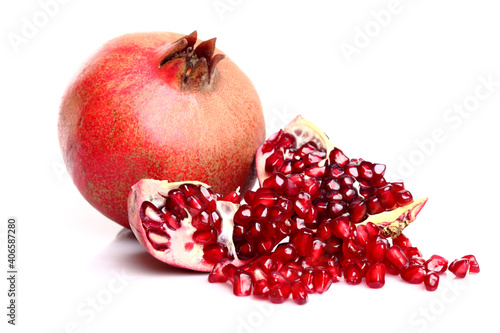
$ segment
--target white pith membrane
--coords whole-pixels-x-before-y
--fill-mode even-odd
[[[197,230],[192,224],[192,216],[187,212],[188,217],[182,220],[177,230],[172,230],[163,225],[162,231],[167,234],[170,238],[164,236],[158,233],[148,232],[144,226],[140,214],[142,204],[146,201],[152,203],[155,207],[160,209],[165,206],[168,192],[174,189],[178,189],[180,185],[187,183],[210,188],[205,184],[197,181],[168,183],[168,181],[161,181],[149,179],[143,179],[133,186],[128,197],[128,207],[129,223],[134,234],[144,248],[157,259],[173,266],[207,272],[212,269],[214,263],[208,263],[203,257],[203,245],[193,242],[193,234]],[[239,205],[225,201],[217,201],[217,210],[222,220],[222,231],[217,238],[217,242],[226,245],[236,264],[240,264],[232,241],[233,225],[233,217]],[[154,209],[148,207],[144,210],[146,216],[160,224],[164,222]],[[156,242],[154,246],[151,241]],[[164,244],[164,249],[160,246]]]
[[[398,237],[407,225],[415,220],[418,214],[427,202],[428,198],[421,198],[415,200],[407,205],[388,211],[369,216],[359,224],[375,223],[381,229],[384,234],[393,238]],[[311,122],[298,115],[283,129],[283,133],[288,133],[294,136],[296,141],[296,148],[299,148],[310,141],[314,142],[318,147],[318,149],[325,149],[327,158],[321,161],[318,165],[321,166],[325,165],[328,160],[330,153],[335,147],[324,132]],[[265,164],[267,159],[275,150],[264,153],[263,150],[264,145],[257,150],[256,157],[257,172],[259,183],[262,185],[265,180],[270,177],[272,173],[266,172]],[[359,186],[357,182],[353,186],[359,191]],[[271,136],[266,142],[272,138],[272,134]],[[305,178],[309,177],[304,175]]]

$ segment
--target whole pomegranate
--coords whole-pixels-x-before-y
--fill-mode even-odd
[[[240,186],[242,194],[253,186],[256,176],[254,161],[255,152],[265,139],[265,124],[259,97],[252,83],[236,64],[215,48],[215,39],[198,41],[196,31],[186,36],[175,33],[155,32],[123,35],[107,43],[91,58],[69,87],[63,98],[58,125],[61,150],[70,175],[82,195],[99,211],[122,226],[129,227],[127,216],[127,195],[133,185],[142,178],[165,179],[170,181],[195,180],[208,183],[219,193],[228,193]]]

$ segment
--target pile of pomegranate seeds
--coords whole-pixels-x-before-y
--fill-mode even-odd
[[[380,288],[384,286],[386,274],[398,275],[405,281],[412,284],[423,284],[429,292],[437,289],[441,274],[448,270],[462,279],[469,273],[480,272],[475,256],[469,255],[450,263],[442,257],[435,254],[426,260],[417,247],[412,246],[410,241],[402,232],[391,241],[391,232],[386,227],[393,222],[388,212],[413,204],[413,198],[402,182],[389,182],[384,179],[385,165],[357,159],[349,159],[339,148],[334,148],[326,160],[327,152],[311,140],[297,148],[294,136],[280,131],[271,137],[261,149],[266,154],[265,171],[270,176],[262,182],[263,187],[245,194],[245,202],[235,214],[233,239],[239,259],[248,259],[249,263],[238,268],[229,261],[217,263],[208,277],[210,282],[230,282],[236,296],[252,296],[281,304],[291,297],[299,305],[307,303],[309,293],[325,293],[332,284],[343,280],[350,285],[357,285],[364,281],[369,288]],[[387,214],[387,222],[378,224],[370,221],[368,217]]]

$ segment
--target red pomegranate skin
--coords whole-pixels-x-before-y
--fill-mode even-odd
[[[78,189],[87,201],[107,217],[125,227],[129,228],[127,217],[127,195],[132,185],[141,179],[148,178],[173,181],[196,180],[210,184],[217,192],[226,194],[240,186],[242,194],[253,186],[256,178],[254,160],[255,152],[265,139],[265,124],[260,100],[252,83],[236,64],[227,57],[218,63],[210,84],[206,86],[180,89],[175,80],[177,74],[172,67],[158,65],[164,57],[163,49],[185,35],[173,33],[156,32],[127,34],[114,39],[103,46],[88,62],[70,85],[63,98],[60,110],[58,128],[61,151],[69,173]],[[223,53],[215,48],[215,54]]]

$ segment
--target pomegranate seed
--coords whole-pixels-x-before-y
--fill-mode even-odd
[[[356,242],[352,239],[348,239],[343,242],[342,247],[342,251],[346,259],[360,259],[365,256],[365,252],[363,248]]]
[[[337,164],[343,167],[343,166],[349,162],[349,160],[347,156],[339,149],[338,148],[334,148],[330,153],[329,158],[330,162],[336,163]]]
[[[208,277],[208,281],[211,283],[222,283],[227,281],[228,280],[227,275],[223,274],[222,270],[226,264],[227,263],[220,262],[215,265],[214,266],[211,272]]]
[[[351,217],[351,221],[354,223],[358,223],[366,219],[367,215],[367,211],[368,209],[367,204],[365,200],[355,199],[357,200],[352,201],[349,206],[349,213]]]
[[[384,207],[383,207],[379,198],[375,196],[372,196],[367,199],[368,214],[373,215],[378,214],[386,210],[385,209]]]
[[[345,174],[340,176],[339,176],[338,180],[342,187],[343,186],[351,186],[357,181],[352,176]]]
[[[285,283],[278,284],[271,287],[269,292],[268,295],[270,301],[275,304],[279,304],[284,302],[284,301],[288,299],[291,293],[291,284],[288,282],[283,282]]]
[[[340,191],[343,197],[344,201],[349,202],[350,202],[356,198],[358,197],[357,191],[351,186],[345,185],[346,186],[341,186],[341,187]]]
[[[269,173],[273,172],[275,170],[279,170],[282,166],[284,162],[284,158],[283,153],[281,150],[276,150],[266,159],[265,166],[265,171]]]
[[[318,148],[316,144],[312,141],[310,141],[306,143],[299,148],[296,153],[296,156],[300,156],[298,157],[303,158],[307,155],[317,150]]]
[[[223,201],[228,201],[237,204],[239,204],[241,200],[241,196],[240,196],[239,192],[235,191],[233,191],[231,192],[221,199]]]
[[[393,245],[397,245],[398,246],[402,249],[405,249],[411,247],[412,245],[410,241],[405,235],[401,233],[399,236],[393,239]]]
[[[450,271],[458,278],[464,278],[467,274],[469,271],[470,267],[470,263],[469,259],[465,258],[455,260],[449,265],[448,270]]]
[[[344,271],[344,278],[347,284],[352,285],[356,285],[361,283],[363,275],[362,271],[360,267],[357,263],[353,262],[349,264],[348,264]]]
[[[324,176],[325,172],[325,166],[320,166],[316,165],[314,166],[310,166],[305,168],[304,171],[303,171],[306,176],[320,178]]]
[[[407,267],[402,269],[401,274],[400,274],[402,279],[409,283],[414,284],[420,284],[424,281],[425,271],[422,265],[410,265]]]
[[[425,269],[430,272],[434,272],[438,274],[442,274],[443,273],[447,270],[448,266],[448,260],[438,255],[432,255],[424,264]]]
[[[330,238],[326,240],[326,245],[325,252],[330,256],[331,256],[337,253],[341,250],[341,245],[340,240],[336,237],[330,237]]]
[[[325,255],[326,249],[326,244],[322,241],[319,239],[315,239],[312,241],[312,245],[308,254],[307,253],[306,261],[309,265],[314,266],[318,265],[323,259]]]
[[[312,204],[311,200],[311,196],[307,193],[304,192],[300,192],[297,197],[297,198],[294,203],[294,205],[295,211],[300,218],[305,218],[306,215],[310,209]]]
[[[166,227],[170,229],[175,231],[181,227],[181,222],[179,218],[175,215],[172,213],[168,211],[166,211],[163,218],[164,218]],[[197,220],[198,219],[193,218],[192,222]],[[208,223],[207,228],[209,228],[210,227]],[[202,213],[205,213],[208,217],[208,214],[204,212]],[[201,213],[200,215],[197,216],[201,216]],[[194,223],[193,226],[195,226]]]
[[[303,283],[299,282],[295,282],[292,286],[292,292],[291,290],[293,300],[296,304],[301,305],[306,304],[308,301],[308,296],[306,288]]]
[[[380,178],[384,176],[386,168],[386,165],[377,163],[373,164],[373,169],[374,177],[376,178]]]
[[[332,231],[333,234],[337,237],[344,240],[350,237],[350,222],[348,217],[344,216],[341,216],[331,221]]]
[[[367,230],[368,232],[370,237],[381,234],[380,233],[380,228],[372,222],[367,222],[369,223],[366,223]]]
[[[272,188],[278,192],[278,193],[282,193],[283,191],[284,185],[287,180],[287,177],[281,173],[277,172],[276,172],[266,179],[264,181],[262,185],[264,187]]]
[[[228,253],[229,252],[226,246],[222,244],[216,243],[212,243],[204,246],[203,250],[204,252],[203,258],[208,262],[214,264],[222,261],[226,261],[231,259]]]
[[[255,282],[253,290],[253,295],[258,298],[267,299],[270,290],[266,280],[259,280]]]
[[[193,239],[196,243],[201,244],[205,244],[212,243],[216,241],[218,237],[218,232],[213,227],[212,229],[206,230],[198,230],[193,233]]]
[[[365,179],[372,179],[374,175],[374,165],[370,162],[366,161],[362,161],[358,167],[358,172],[359,176]]]
[[[393,186],[395,191],[398,192],[405,190],[405,187],[403,181],[397,181],[395,182],[391,182],[392,186]]]
[[[233,280],[233,291],[234,295],[239,296],[250,296],[252,291],[252,278],[250,274],[242,270],[238,270],[234,273]]]
[[[294,136],[288,133],[284,133],[276,145],[281,148],[287,149],[295,146],[296,141]]]
[[[279,260],[284,263],[287,263],[296,259],[297,255],[297,253],[294,245],[289,243],[284,243],[279,245],[273,253],[273,258],[275,258]]]
[[[343,214],[347,211],[347,206],[346,202],[342,201],[330,201],[328,204],[326,214],[331,218],[335,218]]]
[[[317,230],[316,235],[318,239],[325,241],[331,237],[332,236],[332,232],[330,222],[332,220],[327,218],[322,221]]]
[[[313,241],[313,231],[307,228],[303,228],[298,231],[298,232],[293,239],[293,243],[295,246],[298,255],[301,256],[306,256],[310,251],[312,247]]]
[[[377,197],[379,198],[382,205],[386,210],[391,210],[393,209],[397,206],[395,192],[393,186],[389,184],[387,185],[377,189]]]
[[[326,176],[337,178],[344,174],[345,172],[343,168],[339,165],[334,163],[327,166],[325,172]]]
[[[279,272],[288,280],[292,282],[297,281],[299,280],[302,274],[302,272],[301,267],[296,263],[292,262],[285,265],[281,268]]]
[[[253,198],[252,205],[257,205],[261,204],[266,206],[267,207],[278,204],[278,195],[274,190],[274,189],[262,187],[257,190]]]
[[[200,185],[199,189],[200,191],[201,196],[200,198],[204,201],[205,205],[207,208],[208,212],[212,212],[216,210],[217,206],[216,201],[213,195],[215,196],[215,194],[212,189],[208,188],[205,187]],[[238,193],[236,195],[239,197]]]
[[[479,273],[480,271],[479,265],[477,260],[475,256],[473,255],[466,255],[461,258],[463,258],[468,259],[470,263],[470,267],[469,272],[472,273]]]
[[[235,224],[241,225],[244,226],[248,226],[251,220],[252,216],[252,211],[251,206],[247,205],[241,205],[237,211],[236,212],[233,218]],[[247,191],[247,193],[249,192],[251,191]]]
[[[186,197],[198,194],[199,193],[199,189],[197,185],[192,184],[188,183],[184,183],[186,184],[182,184],[179,186],[179,190],[180,190],[184,193],[185,197]]]
[[[409,260],[402,249],[398,246],[396,245],[391,246],[386,252],[386,257],[394,266],[400,270],[409,266]]]
[[[439,283],[439,279],[440,279],[438,274],[434,272],[432,272],[425,275],[423,281],[424,279],[424,284],[427,291],[435,291],[437,288]]]
[[[234,275],[238,268],[232,264],[226,262],[222,268],[222,272],[231,283],[233,283],[234,279]]]
[[[314,268],[310,267],[303,268],[303,272],[301,277],[301,281],[305,287],[308,293],[312,293],[315,291],[314,286]]]
[[[327,291],[331,285],[333,281],[333,277],[329,270],[323,267],[319,266],[315,268],[313,277],[314,287],[314,288],[317,293],[321,294]]]
[[[371,236],[366,246],[366,253],[368,260],[374,263],[379,262],[383,262],[386,254],[386,251],[389,246],[387,240],[377,235],[378,236]]]
[[[258,204],[258,205],[252,208],[252,218],[257,222],[263,222],[267,220],[268,216],[268,208],[266,205],[262,204]]]
[[[396,192],[396,201],[399,206],[404,206],[410,204],[412,201],[413,203],[413,198],[411,194],[408,190],[401,190],[403,191]]]
[[[321,262],[320,266],[321,266],[327,269],[332,275],[332,282],[335,283],[339,281],[342,275],[341,271],[341,267],[338,261],[334,259],[327,259],[322,262]]]
[[[376,289],[384,286],[385,282],[386,266],[382,263],[376,263],[371,266],[368,269],[365,276],[368,287]]]
[[[328,201],[342,201],[344,197],[343,197],[342,193],[339,192],[341,191],[333,190],[329,190],[324,196],[324,198]],[[326,210],[325,211],[326,213]]]
[[[277,271],[272,271],[274,272],[269,273],[267,281],[269,286],[271,287],[276,285],[281,284],[288,282],[288,281],[285,276],[281,273]]]

